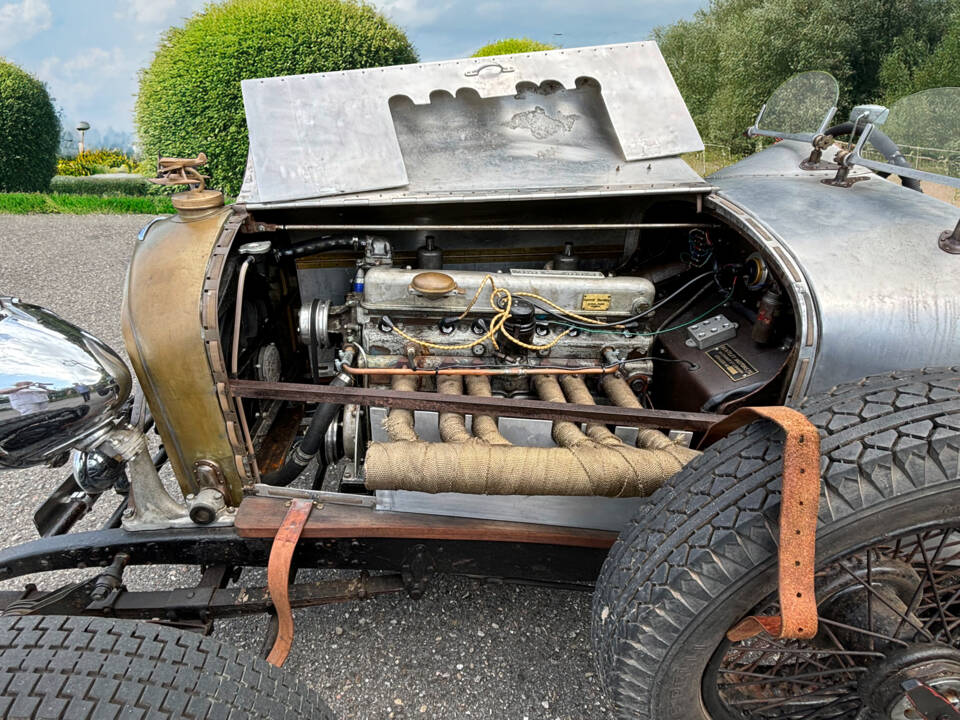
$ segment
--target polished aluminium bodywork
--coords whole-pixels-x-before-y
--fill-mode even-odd
[[[957,293],[960,258],[941,251],[936,241],[942,232],[955,226],[960,215],[959,208],[860,170],[860,176],[867,178],[848,188],[828,186],[820,181],[835,176],[835,170],[801,171],[799,163],[810,154],[810,145],[786,140],[709,177],[718,186],[716,201],[733,203],[756,219],[771,239],[788,248],[792,260],[812,290],[818,329],[816,354],[805,382],[805,392],[821,392],[836,384],[876,373],[900,369],[955,364],[960,358],[960,297]]]
[[[250,139],[250,153],[245,181],[238,200],[252,209],[277,204],[303,206],[455,202],[471,197],[490,200],[622,194],[705,192],[710,187],[677,156],[704,149],[689,113],[655,42],[636,43],[244,81],[242,85]]]
[[[110,428],[120,407],[131,393],[131,377],[122,360],[104,343],[48,310],[13,299],[0,297],[0,468],[22,468],[61,458],[73,447],[92,440]]]

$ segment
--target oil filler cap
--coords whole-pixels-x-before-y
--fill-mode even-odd
[[[412,280],[409,287],[411,292],[428,297],[442,297],[460,292],[460,288],[452,277],[444,273],[433,271],[428,271],[417,274]]]

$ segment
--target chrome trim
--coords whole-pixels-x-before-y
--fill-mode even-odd
[[[131,375],[119,356],[104,343],[48,310],[9,298],[0,297],[0,468],[23,468],[57,459],[69,449],[83,445],[112,426],[131,390]]]
[[[145,224],[138,232],[137,237],[138,242],[143,242],[151,227],[158,221],[166,219],[169,216],[159,216],[152,219]]]

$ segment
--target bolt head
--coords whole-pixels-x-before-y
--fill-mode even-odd
[[[127,508],[122,512],[122,517],[128,519],[133,517],[136,511],[132,508]]]

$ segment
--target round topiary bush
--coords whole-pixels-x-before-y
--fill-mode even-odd
[[[489,44],[482,47],[475,52],[472,57],[480,57],[530,52],[543,51],[557,49],[557,46],[543,43],[529,38],[507,38]]]
[[[47,90],[41,82],[13,64],[0,59],[0,192],[23,192],[46,191],[56,170],[60,133],[60,123]]]
[[[209,184],[234,196],[240,189],[248,151],[248,141],[240,83],[244,79],[342,70],[417,62],[416,52],[405,35],[370,6],[348,0],[229,0],[221,5],[211,5],[188,20],[184,26],[168,29],[150,66],[141,71],[139,94],[136,103],[136,125],[145,156],[194,156],[202,150],[210,160],[204,172],[212,177]]]

